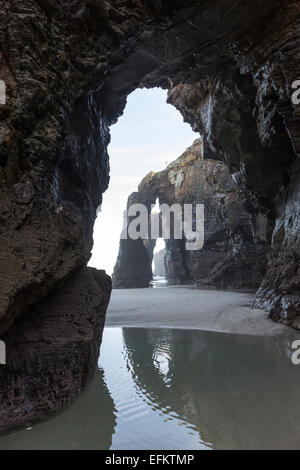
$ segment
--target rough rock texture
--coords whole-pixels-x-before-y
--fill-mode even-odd
[[[7,350],[7,366],[0,366],[0,432],[6,432],[26,424],[38,421],[70,405],[83,389],[94,374],[97,366],[106,310],[110,298],[111,282],[109,277],[103,272],[90,268],[80,269],[59,287],[55,295],[41,303],[16,323],[12,329],[3,337]]]
[[[186,251],[184,232],[181,240],[175,239],[172,230],[170,239],[166,239],[166,253],[165,257],[166,277],[171,282],[187,282],[196,281],[199,287],[206,285],[217,288],[258,288],[265,274],[267,245],[266,240],[253,236],[252,217],[244,208],[244,197],[229,173],[225,164],[219,161],[203,158],[203,148],[201,139],[197,139],[185,153],[161,172],[148,174],[139,186],[138,191],[129,197],[127,207],[134,203],[144,204],[150,212],[151,205],[158,199],[161,204],[166,204],[170,207],[179,203],[184,214],[184,204],[204,204],[204,235],[205,241],[203,249],[194,251]],[[114,287],[147,287],[152,277],[153,248],[147,257],[144,244],[150,243],[151,232],[149,227],[149,232],[141,235],[141,240],[121,240],[119,254],[113,277]],[[193,225],[195,229],[195,213],[193,213]],[[259,228],[263,233],[263,227]]]
[[[213,92],[206,94],[203,105],[204,139],[213,147],[218,144],[218,159],[222,154],[232,170],[238,173],[251,199],[257,199],[260,212],[263,199],[274,220],[274,210],[268,199],[281,189],[279,182],[288,185],[292,146],[295,154],[300,154],[299,111],[291,102],[291,84],[299,75],[299,3],[295,0],[273,0],[268,2],[233,0],[200,0],[156,2],[144,0],[128,1],[74,0],[69,2],[33,0],[3,0],[0,15],[0,41],[2,45],[0,76],[7,84],[7,104],[1,107],[1,187],[0,208],[3,231],[1,243],[0,270],[7,281],[0,283],[1,327],[3,332],[25,308],[47,294],[58,282],[88,259],[92,243],[92,229],[96,208],[108,183],[108,162],[106,148],[109,138],[107,125],[115,121],[123,111],[128,93],[141,85],[171,87],[181,83],[200,83]],[[235,126],[240,117],[236,111],[244,103],[248,104],[240,126]],[[232,134],[220,125],[225,114]],[[266,186],[266,167],[273,176]],[[227,140],[222,152],[222,136]],[[196,102],[190,102],[188,107],[197,106]],[[238,144],[243,144],[240,157]],[[240,98],[236,107],[235,96]]]
[[[47,161],[41,160],[43,147],[34,137],[28,144],[30,151],[34,153],[35,145],[38,160],[27,164],[25,155],[20,154],[14,157],[15,163],[8,154],[6,165],[2,170],[3,179],[0,191],[0,217],[1,221],[0,234],[0,270],[1,274],[0,285],[0,333],[5,332],[16,318],[30,306],[42,298],[62,280],[78,267],[86,264],[91,252],[93,223],[97,207],[101,200],[101,193],[106,187],[108,182],[107,171],[107,159],[105,145],[108,141],[101,125],[101,115],[91,102],[91,116],[85,109],[86,103],[79,103],[69,119],[77,122],[72,125],[79,126],[84,135],[78,135],[75,127],[62,144],[53,165],[52,158],[46,151]],[[35,119],[36,111],[34,107],[31,111],[31,119]],[[51,130],[44,129],[40,132],[43,137]],[[104,153],[103,160],[98,158],[102,148]],[[11,174],[13,164],[16,165],[15,174]],[[81,124],[75,114],[80,113]]]
[[[299,162],[294,166],[294,173],[291,177],[289,186],[285,194],[279,199],[277,207],[277,216],[272,241],[273,255],[270,259],[267,274],[256,296],[254,305],[257,307],[262,307],[269,312],[270,316],[273,320],[278,321],[295,328],[300,329],[300,240],[299,235],[300,213],[300,196],[299,183],[300,173]]]
[[[297,184],[299,180],[296,161],[300,155],[299,108],[291,102],[291,83],[300,77],[299,44],[299,0],[246,1],[242,0],[166,0],[105,0],[2,0],[0,15],[0,79],[6,83],[7,103],[0,106],[0,335],[10,329],[16,320],[51,293],[65,278],[88,262],[92,245],[92,232],[96,209],[108,184],[108,158],[109,126],[122,114],[128,94],[139,86],[159,86],[170,89],[183,84],[205,90],[185,105],[185,90],[174,101],[182,111],[199,109],[200,113],[188,113],[187,119],[201,129],[205,145],[204,156],[223,159],[234,173],[248,203],[252,218],[265,223],[268,240],[273,250],[267,277],[257,297],[257,305],[263,306],[268,292],[268,307],[276,303],[276,318],[285,315],[285,301],[277,303],[278,296],[289,295],[289,302],[297,308],[299,297],[297,233],[298,229]]]
[[[281,113],[276,108],[276,96],[270,96],[267,106],[262,96],[254,90],[255,83],[247,77],[242,81],[235,73],[223,71],[215,78],[215,82],[201,82],[191,85],[178,85],[169,92],[169,102],[175,105],[182,113],[187,121],[191,123],[194,130],[200,132],[204,141],[204,158],[215,158],[220,157],[225,161],[244,195],[247,209],[251,215],[253,232],[256,238],[268,244],[269,263],[267,273],[256,296],[254,306],[268,310],[272,319],[298,328],[300,324],[299,319],[299,246],[298,233],[299,215],[299,164],[293,144],[285,127],[286,123]],[[227,277],[229,269],[238,271],[245,264],[249,264],[242,254],[234,260],[234,265],[230,260],[221,267],[216,266],[216,277],[220,280]],[[244,251],[246,258],[253,259],[257,256],[249,244]],[[233,243],[233,249],[237,250],[241,244],[237,238]],[[249,277],[255,275],[255,271],[249,266]],[[264,249],[260,248],[262,257]]]

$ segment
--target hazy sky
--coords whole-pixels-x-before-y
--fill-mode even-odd
[[[117,124],[111,127],[111,143],[108,150],[110,156],[111,174],[111,180],[109,188],[103,196],[102,212],[98,216],[94,231],[94,246],[92,259],[89,264],[99,269],[105,269],[108,274],[112,274],[118,253],[120,233],[122,229],[123,213],[125,209],[128,196],[135,191],[143,178],[151,171],[161,171],[168,164],[180,156],[193,141],[199,136],[193,132],[188,124],[184,123],[181,115],[173,106],[166,104],[167,92],[160,89],[143,89],[136,91],[129,96],[124,115],[118,120]]]

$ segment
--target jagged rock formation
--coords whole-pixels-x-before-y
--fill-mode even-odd
[[[249,211],[260,227],[265,223],[268,241],[273,251],[267,276],[257,297],[257,305],[272,308],[274,318],[286,317],[286,312],[292,312],[293,323],[298,316],[299,286],[298,265],[299,253],[298,180],[298,159],[300,152],[299,107],[291,102],[292,82],[299,77],[299,2],[295,0],[246,1],[238,0],[134,1],[72,0],[68,2],[49,0],[2,0],[0,15],[0,79],[6,83],[6,104],[0,104],[0,335],[13,330],[15,321],[57,289],[60,283],[88,262],[92,245],[92,231],[96,211],[109,180],[107,145],[109,141],[109,126],[122,114],[128,94],[139,86],[173,88],[173,100],[190,122],[202,131],[205,147],[204,156],[223,159],[235,175],[249,205]],[[186,94],[186,86],[199,91]]]
[[[298,265],[299,251],[299,241],[296,228],[299,214],[299,195],[298,186],[299,164],[293,144],[285,128],[286,124],[282,112],[276,109],[276,96],[270,97],[266,108],[265,95],[272,92],[266,90],[267,82],[260,85],[259,93],[255,93],[253,81],[247,78],[242,81],[235,76],[222,73],[215,79],[215,83],[200,82],[193,85],[180,85],[169,91],[169,102],[175,105],[182,113],[187,121],[191,123],[194,130],[200,132],[204,140],[204,158],[217,158],[218,154],[227,164],[244,195],[247,209],[251,215],[253,232],[255,236],[269,245],[269,261],[266,275],[256,296],[254,306],[268,311],[272,319],[299,328],[300,309]],[[220,279],[226,277],[229,269],[239,269],[247,260],[236,258],[234,265],[226,262],[216,275]],[[254,259],[256,255],[249,245],[244,252],[247,258]],[[254,109],[251,95],[256,96],[256,105]],[[236,240],[232,246],[238,247],[240,241]],[[256,274],[250,267],[249,276]]]
[[[196,282],[199,287],[208,285],[217,288],[258,288],[266,271],[266,254],[268,249],[263,225],[259,227],[261,238],[254,236],[251,215],[244,208],[244,197],[228,171],[225,164],[217,160],[203,159],[203,148],[201,139],[197,139],[185,153],[161,172],[148,174],[138,187],[138,191],[129,197],[127,207],[134,203],[140,203],[147,207],[150,215],[151,205],[158,199],[161,204],[166,204],[170,207],[179,203],[184,214],[184,204],[204,204],[204,231],[205,241],[203,249],[194,251],[186,251],[184,231],[181,240],[175,239],[173,230],[170,239],[165,239],[166,245],[165,266],[167,279],[171,282]],[[149,243],[151,237],[150,222],[149,231],[146,235],[147,239],[129,240],[121,240],[119,255],[113,277],[115,287],[147,287],[152,277],[151,269],[153,257],[153,251],[147,254],[144,244]],[[193,212],[193,226],[196,226],[195,221],[196,213]],[[136,276],[131,275],[133,269]]]

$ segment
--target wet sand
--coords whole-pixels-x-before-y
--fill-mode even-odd
[[[196,290],[188,286],[171,286],[166,288],[130,289],[113,290],[112,296],[107,315],[106,326],[166,328],[190,329],[259,336],[271,336],[283,334],[298,340],[300,333],[287,327],[275,323],[268,319],[267,314],[263,311],[251,308],[253,300],[253,294],[238,293],[234,292]]]

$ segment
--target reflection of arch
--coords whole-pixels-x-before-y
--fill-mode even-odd
[[[198,429],[201,439],[212,444],[214,448],[258,449],[262,447],[277,448],[293,446],[300,441],[300,430],[298,425],[300,417],[300,410],[294,416],[294,407],[298,400],[298,393],[300,382],[287,356],[285,342],[281,340],[256,338],[196,331],[164,330],[138,330],[129,328],[122,330],[133,377],[138,387],[146,393],[148,398],[156,408],[169,413],[175,413]],[[170,358],[169,367],[165,369],[165,374],[154,361],[158,349],[166,351]]]

